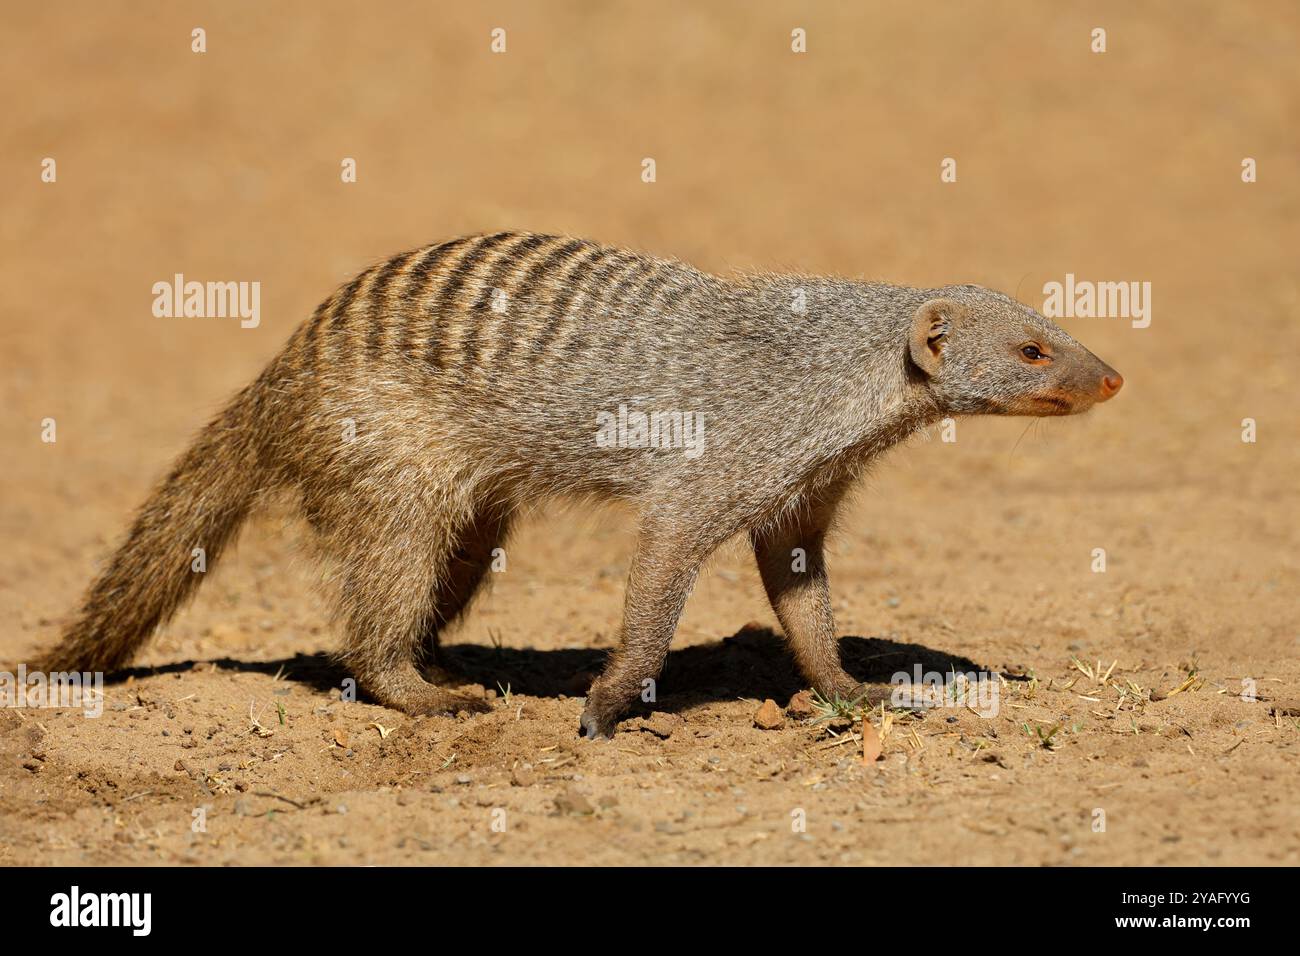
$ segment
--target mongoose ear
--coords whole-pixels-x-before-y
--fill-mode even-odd
[[[942,353],[951,330],[965,315],[965,308],[953,300],[942,298],[927,300],[914,314],[909,341],[909,353],[912,360],[928,377],[938,374],[942,360]]]

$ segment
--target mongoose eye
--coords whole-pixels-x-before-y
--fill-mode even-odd
[[[1020,352],[1028,360],[1035,361],[1047,358],[1036,345],[1030,344],[1022,347]]]

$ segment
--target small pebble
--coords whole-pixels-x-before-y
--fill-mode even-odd
[[[754,725],[760,729],[769,730],[778,729],[784,725],[784,716],[779,708],[772,699],[766,699],[753,716]]]

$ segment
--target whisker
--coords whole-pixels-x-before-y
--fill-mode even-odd
[[[1013,456],[1020,443],[1028,432],[1029,432],[1040,419],[1032,418],[1029,423],[1014,444],[1008,456],[1009,461]]]

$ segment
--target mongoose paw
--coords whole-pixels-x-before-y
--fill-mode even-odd
[[[871,706],[883,699],[880,690],[869,683],[857,681],[845,673],[841,678],[832,684],[833,689],[829,695],[823,695],[830,699],[834,696],[838,696],[843,702],[855,702],[861,705]]]
[[[455,691],[444,685],[443,680],[450,682],[450,677],[444,673],[435,673],[440,681],[431,683],[423,678],[413,666],[363,671],[359,683],[377,703],[403,712],[411,716],[444,715],[453,716],[462,711],[473,714],[489,712],[493,709],[482,693],[468,694]]]
[[[491,706],[486,700],[459,693],[439,690],[426,695],[421,695],[419,700],[413,702],[408,712],[413,716],[427,716],[442,715],[453,716],[462,711],[473,714],[490,712]]]
[[[852,685],[847,687],[842,695],[843,698],[848,701],[866,703],[871,699],[873,688],[868,684],[864,682],[854,682]]]
[[[580,731],[583,737],[589,740],[610,740],[615,732],[615,721],[603,721],[589,711],[585,711],[580,718]]]

